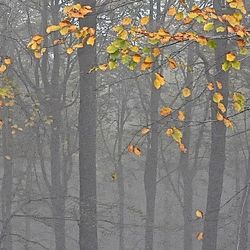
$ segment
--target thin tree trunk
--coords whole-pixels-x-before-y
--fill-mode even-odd
[[[27,204],[25,207],[25,216],[26,214],[25,221],[25,240],[26,238],[25,245],[25,250],[31,250],[30,242],[31,238],[31,218],[29,217],[31,210],[29,203],[30,199],[31,199],[32,181],[32,161],[34,161],[34,159],[31,154],[28,153],[27,156],[26,178],[25,192]]]
[[[209,164],[209,178],[207,200],[206,212],[204,226],[204,231],[205,237],[202,248],[204,250],[217,250],[217,231],[221,198],[222,191],[223,187],[223,178],[225,166],[226,156],[225,158],[226,131],[226,127],[222,122],[216,121],[217,107],[211,99],[211,114],[213,122],[212,121],[211,136],[211,150]],[[228,100],[228,72],[224,72],[221,67],[224,61],[225,55],[227,51],[227,39],[221,39],[217,41],[217,47],[215,51],[216,71],[215,81],[219,81],[223,83],[223,88],[221,92],[224,97],[223,103],[227,108]],[[214,6],[218,14],[221,14],[222,7],[223,5],[222,1],[218,1],[214,1]]]
[[[152,83],[153,77],[151,79],[151,86],[150,109],[150,120],[152,125],[151,128],[151,135],[148,143],[146,157],[144,177],[144,181],[146,200],[146,214],[145,237],[145,250],[153,250],[154,227],[155,215],[156,184],[157,171],[158,159],[158,130],[159,126],[157,121],[159,117],[158,114],[160,95],[161,91],[156,89]],[[154,11],[154,1],[150,0],[150,16],[153,17]],[[157,0],[157,18],[156,22],[160,20],[159,18],[160,12],[160,0]]]
[[[124,181],[122,159],[122,152],[123,136],[124,130],[126,101],[126,93],[124,93],[124,88],[122,85],[122,97],[121,106],[120,117],[118,127],[118,154],[117,171],[118,179],[117,179],[119,198],[119,248],[120,250],[124,250],[125,249],[124,240],[124,195],[125,197],[124,188]]]
[[[237,236],[238,236],[237,243],[237,250],[247,250],[248,248],[248,235],[249,231],[248,226],[249,223],[248,218],[249,199],[250,189],[249,185],[250,177],[250,149],[249,147],[248,154],[248,159],[246,171],[247,171],[246,175],[246,179],[245,182],[248,186],[243,195],[241,204],[242,204],[240,215],[240,221],[239,230]]]
[[[96,105],[96,72],[88,73],[91,68],[96,65],[96,47],[87,46],[78,50],[78,54],[80,73],[80,95],[79,128],[79,164],[80,186],[80,221],[79,225],[80,229],[79,232],[80,250],[98,250],[97,227],[97,217],[96,182],[96,112],[97,114]],[[91,27],[96,29],[96,15],[92,14],[80,21],[80,27]],[[94,0],[87,1],[83,0],[77,1],[82,5],[88,5],[92,7],[95,12],[96,1]]]
[[[184,227],[184,250],[192,250],[192,223],[191,225],[192,217],[192,211],[193,191],[192,186],[193,176],[191,173],[189,163],[189,151],[190,145],[191,129],[189,125],[192,118],[192,108],[191,103],[189,99],[187,99],[187,103],[185,105],[185,113],[187,122],[185,122],[185,128],[183,134],[183,143],[188,149],[187,153],[181,153],[180,158],[179,164],[182,175],[184,187],[183,193],[184,197],[183,209]],[[185,83],[185,87],[192,88],[193,81],[192,72],[190,72],[190,68],[192,68],[194,54],[193,53],[194,46],[191,45],[189,48],[187,58],[187,74]]]
[[[13,174],[12,148],[12,144],[11,125],[9,121],[9,109],[5,107],[3,113],[4,117],[4,123],[2,137],[2,141],[4,161],[4,171],[2,183],[2,221],[3,219],[2,234],[4,235],[2,247],[7,250],[12,250],[12,238],[11,234],[12,230],[11,224],[12,196]]]

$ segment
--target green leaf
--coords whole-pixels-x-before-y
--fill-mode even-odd
[[[118,49],[117,47],[112,44],[108,46],[106,50],[109,54],[111,54],[115,53]]]
[[[210,39],[208,42],[208,46],[213,49],[216,49],[217,48],[217,44],[215,40]]]
[[[214,29],[214,23],[210,22],[208,24],[207,22],[204,26],[204,31],[208,32]]]
[[[241,62],[236,60],[237,61],[232,62],[232,67],[237,70],[240,70],[241,66]]]
[[[232,66],[230,62],[226,61],[222,64],[222,67],[223,71],[227,72],[231,67]]]

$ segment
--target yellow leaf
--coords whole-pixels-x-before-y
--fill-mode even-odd
[[[154,48],[152,52],[152,54],[154,57],[158,57],[161,53],[160,49],[158,48]]]
[[[180,21],[184,19],[184,16],[183,12],[179,12],[175,15],[175,19],[178,21]]]
[[[219,27],[217,27],[216,30],[217,33],[222,32],[223,32],[225,31],[225,27],[221,26]]]
[[[137,54],[135,54],[134,56],[133,54],[132,60],[137,63],[139,63],[141,60],[141,55]]]
[[[172,137],[177,143],[181,143],[183,136],[182,132],[177,128],[175,127],[173,127],[173,132]]]
[[[141,131],[142,136],[146,135],[147,134],[150,132],[150,129],[146,127],[144,127]]]
[[[203,218],[204,217],[204,213],[200,210],[196,210],[196,212],[195,213],[197,218]]]
[[[191,94],[191,90],[189,88],[185,87],[182,91],[182,96],[186,98],[190,96]]]
[[[170,7],[167,12],[168,15],[171,16],[172,16],[176,15],[177,11],[175,7]]]
[[[87,45],[89,45],[93,46],[95,42],[96,38],[92,36],[90,36],[87,41]]]
[[[49,35],[52,31],[53,32],[60,30],[62,28],[58,25],[50,25],[52,26],[48,26],[46,30],[46,31]]]
[[[4,60],[4,64],[7,65],[11,65],[12,63],[12,61],[10,57],[6,57]]]
[[[0,64],[0,73],[4,73],[5,72],[7,68],[6,65],[2,64],[1,66]]]
[[[173,111],[170,107],[164,107],[160,109],[160,114],[161,116],[165,116],[165,117],[170,115]]]
[[[69,33],[69,29],[71,29],[67,26],[64,27],[59,30],[61,31],[59,31],[62,36],[64,36],[68,34]]]
[[[185,119],[185,112],[183,111],[179,111],[178,114],[178,118],[180,121],[184,121]]]
[[[165,80],[164,76],[163,76],[159,73],[155,73],[155,77],[156,77],[154,81],[154,85],[156,89],[160,89],[162,85],[163,86],[164,85],[166,81]]]
[[[122,20],[121,24],[122,22],[122,25],[126,26],[131,24],[132,22],[132,18],[128,17],[126,17]]]
[[[217,83],[217,88],[221,90],[223,87],[222,83],[219,81],[215,82]]]
[[[74,49],[70,47],[71,48],[67,48],[66,53],[70,55],[74,52]]]
[[[222,103],[218,103],[218,109],[223,113],[227,112],[226,111],[226,108],[224,104]]]
[[[146,17],[141,18],[140,23],[142,25],[147,25],[149,23],[150,19],[150,17],[148,16],[144,16]]]
[[[207,87],[209,91],[210,89],[210,91],[214,90],[214,88],[213,83],[208,83]]]
[[[227,52],[226,59],[227,61],[231,62],[235,61],[236,57],[236,56],[233,52],[229,52],[228,54]]]
[[[205,24],[203,29],[205,29],[203,30],[208,32],[212,30],[213,30],[214,26],[215,25],[211,22]]]
[[[217,111],[216,119],[219,121],[223,121],[224,119],[223,115],[218,112]]]
[[[172,128],[168,128],[170,129],[167,129],[166,134],[168,136],[172,136],[172,135],[174,132]]]
[[[215,93],[214,93],[213,97],[213,101],[216,103],[220,103],[224,98],[221,93],[217,92]]]
[[[225,126],[228,128],[233,128],[233,124],[228,118],[224,118],[223,123],[224,121]]]
[[[99,69],[103,71],[106,71],[108,67],[108,64],[101,64],[100,66],[99,64]]]

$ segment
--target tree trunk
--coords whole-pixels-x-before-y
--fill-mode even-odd
[[[2,137],[2,141],[4,161],[4,171],[2,183],[2,221],[3,219],[2,234],[4,235],[2,243],[3,249],[10,250],[12,250],[11,222],[12,198],[13,175],[13,171],[12,150],[12,144],[11,125],[9,121],[10,117],[9,116],[9,109],[5,107],[3,113],[4,117],[4,123]]]
[[[240,215],[240,223],[238,236],[237,245],[237,250],[247,250],[248,248],[248,235],[249,231],[248,226],[249,222],[248,219],[249,197],[250,189],[249,185],[250,177],[250,148],[248,151],[248,161],[247,166],[248,164],[246,171],[247,171],[246,176],[246,182],[245,180],[246,185],[248,185],[243,195],[241,204],[242,204]]]
[[[122,158],[122,154],[123,148],[122,150],[123,140],[124,128],[125,118],[126,98],[126,94],[124,90],[124,87],[122,85],[122,97],[120,115],[118,127],[118,155],[117,170],[117,174],[118,176],[117,181],[119,197],[119,248],[120,250],[124,250],[125,249],[124,240],[124,198],[125,194],[124,187],[124,180],[123,171]]]
[[[193,176],[190,169],[189,162],[189,157],[190,139],[191,133],[190,122],[192,119],[192,108],[191,103],[189,98],[188,98],[185,105],[185,113],[187,122],[185,122],[183,134],[183,142],[188,151],[187,153],[181,153],[180,160],[179,164],[182,176],[184,187],[183,195],[184,197],[183,209],[184,227],[184,250],[192,250],[192,222],[191,224],[192,218],[192,209],[193,191],[192,186]],[[192,73],[190,70],[192,67],[194,55],[193,51],[194,47],[192,44],[189,48],[187,58],[187,73],[185,83],[185,87],[192,89],[193,80]]]
[[[226,127],[222,122],[216,121],[217,107],[211,99],[211,114],[213,122],[212,121],[211,136],[211,150],[209,164],[209,178],[207,200],[206,212],[204,226],[204,230],[205,238],[203,242],[203,250],[216,250],[217,242],[217,230],[219,215],[221,197],[223,185],[223,178],[225,166],[225,157],[226,131]],[[219,81],[223,83],[223,88],[221,92],[224,97],[223,103],[227,108],[228,100],[228,72],[224,72],[221,67],[224,61],[227,50],[227,39],[221,39],[217,41],[217,47],[215,51],[216,70],[215,77],[214,81]],[[214,1],[214,6],[218,14],[221,14],[221,10],[223,5],[221,1]],[[221,90],[217,90],[218,92]]]
[[[156,184],[157,171],[158,159],[158,130],[159,126],[157,122],[159,118],[158,114],[160,95],[161,91],[156,89],[153,84],[153,77],[151,77],[151,86],[150,109],[150,121],[152,125],[151,128],[151,135],[147,147],[147,148],[144,177],[144,181],[146,200],[146,216],[145,239],[145,250],[153,250],[154,227],[155,215]],[[160,20],[160,0],[157,0],[157,15],[156,22]],[[150,16],[153,17],[154,13],[154,2],[151,0],[150,3]]]
[[[79,225],[80,229],[79,232],[80,250],[98,250],[97,227],[97,211],[96,188],[96,112],[97,114],[96,105],[96,72],[88,73],[91,68],[96,65],[96,47],[87,46],[78,50],[78,54],[80,73],[80,95],[79,128],[79,164],[80,186],[80,221]],[[80,21],[80,26],[83,27],[88,26],[96,29],[96,15],[93,13]],[[90,5],[95,12],[96,1],[94,0],[87,1],[83,0],[77,1],[82,5]]]

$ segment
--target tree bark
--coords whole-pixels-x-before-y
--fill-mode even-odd
[[[78,54],[80,73],[80,100],[79,123],[78,125],[79,129],[79,164],[80,186],[80,211],[79,236],[80,250],[98,250],[97,227],[97,217],[96,182],[96,112],[97,114],[96,105],[96,72],[89,73],[89,70],[96,65],[96,46],[87,46],[78,50]],[[96,29],[96,22],[97,22],[95,13],[93,13],[80,21],[80,26],[83,27],[87,26]],[[78,2],[82,5],[88,5],[92,7],[95,12],[96,0],[92,0],[88,1],[82,0]]]
[[[12,230],[11,222],[12,198],[13,175],[13,171],[12,148],[12,144],[11,125],[9,121],[10,117],[9,116],[9,108],[5,107],[3,112],[4,118],[4,123],[2,137],[2,141],[4,161],[4,171],[2,183],[2,218],[3,222],[2,227],[2,234],[4,235],[2,243],[3,249],[10,250],[12,250],[12,238],[11,234]]]
[[[225,166],[226,156],[225,158],[226,130],[226,126],[221,122],[217,121],[216,116],[218,110],[216,105],[211,99],[211,116],[213,121],[211,128],[211,150],[209,164],[209,178],[207,200],[206,212],[204,224],[204,233],[205,237],[202,248],[204,250],[216,250],[217,244],[217,230],[219,215],[221,197],[223,186],[223,178]],[[215,82],[219,81],[223,83],[223,90],[216,90],[222,93],[224,98],[223,102],[226,108],[228,104],[228,72],[224,72],[221,67],[224,61],[227,50],[227,39],[217,39],[217,47],[215,51],[215,59],[216,65]],[[222,7],[223,5],[222,1],[218,1],[214,1],[214,6],[218,14],[222,14]]]

